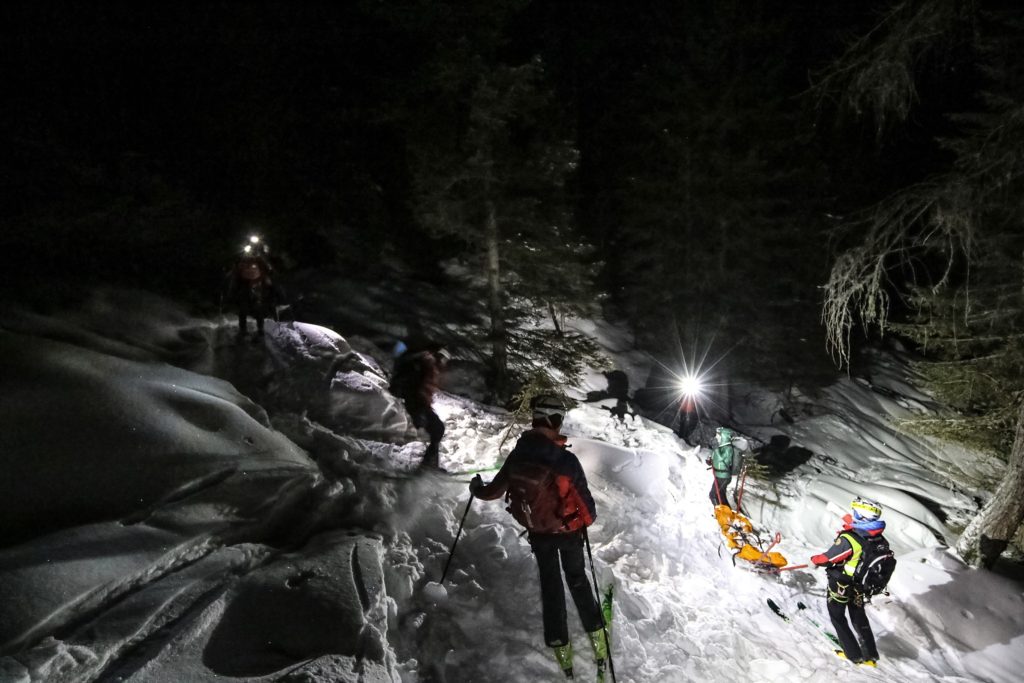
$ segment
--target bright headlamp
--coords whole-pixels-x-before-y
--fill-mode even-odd
[[[700,378],[694,375],[687,375],[679,380],[679,389],[684,396],[694,397],[699,396],[703,388]]]

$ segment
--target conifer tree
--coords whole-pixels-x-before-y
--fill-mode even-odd
[[[589,284],[584,259],[589,252],[572,233],[571,214],[565,210],[564,183],[572,168],[574,151],[568,141],[544,139],[540,129],[551,124],[539,116],[549,105],[543,87],[543,65],[536,59],[516,67],[500,65],[479,74],[469,96],[466,126],[451,149],[440,150],[428,145],[417,168],[418,198],[426,224],[437,233],[463,242],[472,258],[475,251],[481,280],[486,283],[490,342],[496,392],[500,395],[508,388],[508,370],[543,362],[539,346],[555,352],[559,338],[569,340],[558,326],[559,314],[581,304]],[[537,318],[552,315],[556,335],[544,334],[537,326]]]
[[[438,38],[423,71],[421,90],[409,105],[410,128],[409,151],[415,210],[424,226],[449,244],[452,255],[466,261],[466,285],[480,288],[485,295],[487,324],[483,339],[489,348],[495,395],[505,398],[519,380],[540,370],[548,370],[574,381],[588,361],[596,360],[597,346],[588,337],[562,329],[562,317],[596,301],[591,275],[596,267],[593,250],[576,234],[567,183],[578,161],[572,131],[550,83],[541,57],[510,58],[504,33],[524,2],[503,2],[495,6],[451,5],[452,14],[430,20]],[[453,26],[463,12],[485,12]]]
[[[588,136],[614,152],[583,163],[603,163],[608,191],[603,194],[605,230],[595,237],[608,252],[606,274],[614,300],[632,323],[640,343],[664,353],[679,354],[677,340],[698,338],[701,349],[713,338],[712,357],[728,353],[735,369],[779,379],[777,368],[800,368],[807,365],[807,345],[800,355],[800,339],[817,325],[812,315],[799,318],[815,295],[803,283],[825,276],[813,239],[822,177],[807,134],[811,127],[800,128],[801,104],[795,96],[805,85],[803,74],[790,71],[800,47],[792,37],[792,24],[762,3],[722,2],[697,8],[661,3],[656,11],[638,14],[636,21],[658,22],[632,30],[649,29],[623,57],[631,70],[615,77],[616,108],[593,122]],[[793,362],[763,363],[767,350],[774,360],[793,353]]]
[[[941,141],[953,160],[924,181],[902,188],[865,212],[848,226],[858,236],[838,256],[827,284],[824,317],[831,346],[842,363],[849,360],[851,332],[858,324],[897,331],[916,341],[928,361],[918,364],[938,395],[960,410],[959,418],[922,421],[916,428],[990,450],[1005,458],[1008,466],[996,492],[960,537],[958,552],[971,564],[991,566],[1015,536],[1024,517],[1024,390],[1024,231],[1022,227],[1024,180],[1024,73],[1016,56],[1024,43],[1024,28],[1011,14],[982,12],[981,2],[900,2],[875,30],[852,47],[819,84],[823,93],[837,93],[853,110],[873,120],[879,137],[910,115],[918,98],[918,84],[939,69],[971,69],[986,86],[975,94],[975,108],[953,115],[959,134]],[[891,321],[889,310],[893,295],[900,296],[912,312],[908,320]]]

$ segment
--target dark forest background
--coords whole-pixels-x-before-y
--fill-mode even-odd
[[[940,142],[959,130],[949,115],[982,108],[976,22],[943,29],[944,50],[908,48],[914,102],[894,126],[868,106],[849,106],[831,80],[854,41],[874,31],[895,6],[927,4],[825,0],[684,2],[356,0],[350,2],[6,3],[0,13],[4,104],[0,114],[0,250],[7,291],[27,298],[47,288],[102,282],[137,284],[203,305],[215,301],[223,271],[247,231],[260,230],[271,243],[280,272],[319,269],[366,281],[401,274],[443,288],[463,287],[438,266],[447,259],[461,259],[485,279],[489,225],[497,230],[506,306],[520,295],[552,312],[596,306],[635,329],[639,345],[664,356],[713,348],[735,374],[774,383],[833,372],[821,323],[823,290],[836,256],[858,239],[857,231],[834,232],[851,215],[951,166],[958,156]],[[1012,13],[1013,3],[993,3],[996,11]]]
[[[553,367],[570,380],[597,347],[560,325],[568,313],[599,313],[634,330],[636,343],[675,370],[708,357],[718,382],[804,388],[834,378],[839,365],[859,374],[857,350],[879,339],[902,339],[926,388],[954,411],[918,420],[908,428],[961,441],[1007,459],[1008,472],[957,548],[971,563],[991,565],[1018,532],[1024,515],[1024,22],[1020,0],[751,0],[606,2],[602,0],[353,0],[346,2],[7,2],[0,10],[0,284],[0,300],[47,305],[70,301],[100,283],[142,286],[214,313],[226,271],[248,232],[261,232],[272,246],[277,275],[297,304],[322,282],[365,283],[405,301],[399,329],[414,330],[417,300],[439,298],[460,324],[454,340],[486,367],[493,397],[504,398]],[[311,310],[294,315],[324,325]]]

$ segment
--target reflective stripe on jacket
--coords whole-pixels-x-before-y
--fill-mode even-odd
[[[861,540],[854,534],[849,532],[840,533],[840,538],[845,538],[851,546],[852,552],[849,558],[843,567],[844,572],[848,577],[853,577],[859,564],[863,550],[863,546]]]

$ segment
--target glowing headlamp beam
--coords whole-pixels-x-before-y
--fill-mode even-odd
[[[679,380],[679,388],[684,395],[692,397],[696,397],[701,393],[703,386],[700,378],[694,375],[687,375]]]

